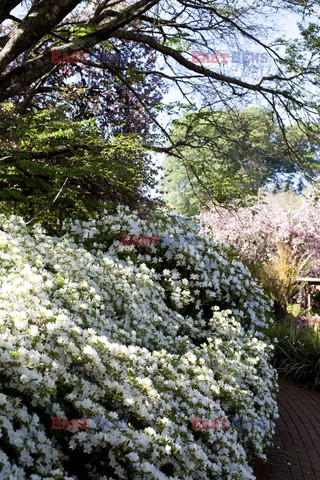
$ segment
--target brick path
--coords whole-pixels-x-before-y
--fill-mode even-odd
[[[274,446],[268,452],[268,463],[265,465],[258,465],[255,469],[255,473],[257,480],[320,480],[320,392],[315,392],[288,379],[280,378],[279,382],[280,386],[280,390],[277,397],[278,401],[280,417],[277,422],[277,429],[274,441]]]

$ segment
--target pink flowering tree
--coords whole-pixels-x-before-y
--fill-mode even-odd
[[[202,212],[199,217],[202,232],[219,241],[235,245],[241,259],[261,281],[262,284],[274,300],[276,308],[283,314],[288,303],[292,302],[294,296],[297,292],[295,281],[296,275],[320,276],[320,202],[312,195],[305,196],[288,193],[282,193],[275,195],[269,195],[258,201],[254,205],[236,210],[218,209]]]

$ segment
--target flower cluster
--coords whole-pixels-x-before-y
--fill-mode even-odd
[[[2,392],[0,396],[0,464],[3,478],[22,480],[61,479],[115,480],[133,478],[152,480],[209,478],[241,480],[254,480],[249,461],[253,453],[264,459],[264,449],[272,437],[277,409],[275,398],[276,374],[269,362],[272,349],[261,330],[269,321],[270,306],[248,271],[225,246],[210,242],[206,237],[198,235],[197,244],[180,247],[173,242],[166,246],[122,246],[121,235],[129,231],[139,237],[157,232],[165,234],[173,239],[183,234],[197,235],[196,230],[160,214],[151,221],[141,220],[123,208],[115,215],[106,215],[88,222],[72,222],[61,238],[47,236],[39,225],[29,230],[21,219],[0,217],[0,354]],[[253,428],[249,425],[239,433],[236,429],[192,431],[188,426],[191,416],[210,418],[244,417],[254,419],[267,418],[267,428]],[[89,418],[98,416],[111,420],[128,419],[128,428],[115,427],[106,431],[66,429],[62,431],[50,428],[50,417],[71,418]]]

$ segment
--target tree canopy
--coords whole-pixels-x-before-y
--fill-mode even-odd
[[[121,82],[118,76],[112,74],[113,68],[134,65],[140,68],[154,67],[155,55],[149,47],[127,41],[124,49],[115,40],[112,50],[98,46],[95,56],[109,63],[109,70],[101,70],[70,62],[61,62],[48,79],[36,92],[29,88],[0,106],[0,149],[1,153],[0,170],[0,210],[24,216],[27,221],[41,221],[51,231],[60,230],[66,217],[89,218],[93,213],[106,208],[112,211],[120,203],[136,208],[144,208],[149,202],[146,191],[154,186],[154,165],[144,146],[147,140],[151,141],[155,134],[150,114],[159,104],[164,90],[163,81],[152,76],[147,77],[133,72],[127,74],[125,82]],[[77,12],[76,18],[83,20],[89,16]],[[143,98],[144,106],[139,102]]]

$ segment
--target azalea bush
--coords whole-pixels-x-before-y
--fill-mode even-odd
[[[246,267],[238,261],[233,250],[199,235],[196,229],[160,214],[149,220],[141,220],[126,210],[120,210],[113,216],[106,214],[86,222],[75,221],[67,225],[65,233],[62,237],[48,237],[39,225],[29,227],[18,217],[0,217],[0,356],[1,374],[0,417],[0,462],[2,478],[27,479],[94,479],[105,480],[132,479],[219,479],[254,480],[250,464],[255,457],[265,458],[264,450],[273,435],[277,408],[275,399],[276,373],[269,363],[273,348],[262,330],[271,324],[269,304]],[[92,418],[98,416],[111,420],[127,418],[128,428],[117,426],[105,432],[90,428],[83,430],[51,429],[51,417],[70,418]],[[209,419],[239,417],[251,419],[240,431],[231,428],[191,430],[191,416]],[[157,246],[125,246],[121,241],[124,234],[166,237],[173,240]],[[198,240],[193,244],[180,244],[176,240],[186,234]]]
[[[202,213],[199,218],[203,232],[216,240],[235,244],[240,257],[260,281],[266,291],[275,302],[276,313],[285,317],[286,308],[294,299],[298,292],[296,278],[300,275],[320,276],[320,202],[311,195],[303,196],[290,193],[265,196],[258,202],[253,205],[236,210],[218,209]]]

